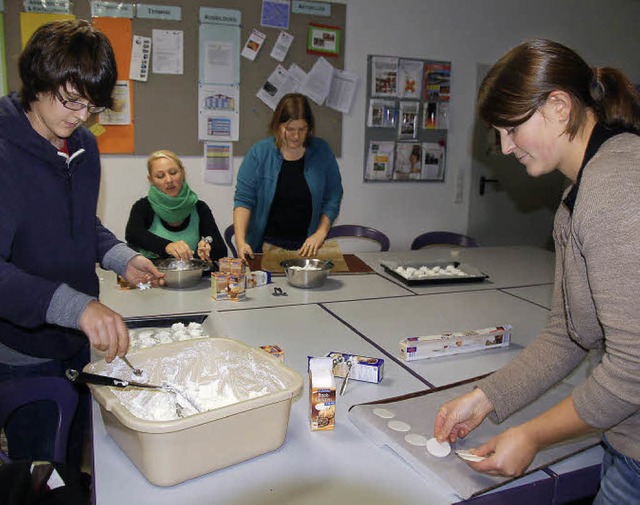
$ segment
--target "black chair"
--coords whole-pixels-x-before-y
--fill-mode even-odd
[[[238,254],[233,241],[234,231],[234,227],[232,223],[225,229],[224,234],[224,239],[228,247],[231,252],[233,257],[237,258]]]
[[[389,238],[382,232],[373,228],[364,226],[344,224],[346,225],[338,225],[331,227],[327,236],[326,239],[343,238],[348,238],[353,237],[369,239],[378,242],[380,246],[380,251],[388,251],[390,246]]]
[[[78,395],[71,383],[63,377],[31,377],[12,379],[0,382],[0,428],[4,427],[12,413],[21,407],[39,401],[51,401],[56,404],[58,411],[58,421],[53,450],[52,461],[64,463],[66,459],[68,440],[71,426],[78,404]],[[0,449],[0,460],[4,465],[13,461]]]
[[[424,233],[416,237],[411,244],[411,250],[417,250],[427,246],[436,245],[451,245],[463,247],[478,247],[479,243],[475,239],[458,233],[442,231],[433,231]]]

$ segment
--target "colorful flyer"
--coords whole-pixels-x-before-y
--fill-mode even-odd
[[[280,28],[286,31],[289,27],[289,18],[290,4],[289,0],[263,0],[262,4],[261,21],[261,26],[275,28]]]
[[[266,34],[263,33],[256,29],[253,29],[240,55],[252,61],[254,61],[263,44],[266,39]]]
[[[391,180],[394,164],[394,141],[371,141],[369,145],[365,176],[365,180]]]

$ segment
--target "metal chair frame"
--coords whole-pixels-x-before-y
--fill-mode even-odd
[[[233,256],[233,257],[237,258],[238,256],[237,250],[233,244],[234,228],[233,223],[225,229],[224,234],[224,239],[227,245]]]
[[[390,241],[386,234],[374,228],[358,225],[344,224],[331,227],[327,236],[326,239],[355,237],[360,238],[365,238],[376,241],[380,244],[380,251],[388,251],[390,246]]]
[[[440,231],[433,231],[424,233],[418,236],[412,241],[411,250],[417,250],[430,245],[452,245],[464,247],[478,247],[479,243],[474,239],[465,235],[452,232]]]

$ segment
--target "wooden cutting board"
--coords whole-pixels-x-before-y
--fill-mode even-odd
[[[280,248],[264,242],[261,265],[261,269],[273,272],[283,272],[283,268],[279,265],[281,261],[289,259],[296,259],[303,258],[297,252]],[[325,260],[331,260],[334,265],[331,272],[348,272],[349,270],[339,246],[337,240],[327,240],[313,258]]]

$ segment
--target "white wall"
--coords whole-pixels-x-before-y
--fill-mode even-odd
[[[528,38],[537,37],[554,38],[574,48],[593,65],[610,65],[622,68],[636,82],[640,82],[640,2],[632,0],[451,0],[346,0],[347,12],[345,68],[361,75],[361,83],[351,113],[344,116],[342,157],[339,161],[342,173],[345,195],[338,222],[370,225],[382,230],[390,237],[392,250],[407,248],[412,238],[422,231],[443,229],[465,233],[467,227],[469,180],[477,63],[492,63],[509,48]],[[442,183],[362,183],[364,147],[365,102],[366,60],[369,53],[452,61],[452,95],[446,182]],[[104,223],[122,239],[131,204],[147,191],[145,156],[103,156],[103,177],[99,213]],[[202,158],[184,157],[190,185],[212,208],[221,231],[232,222],[233,186],[216,186],[202,183]],[[455,184],[460,176],[464,187],[464,197],[462,203],[454,203]],[[242,158],[235,158],[235,167],[239,167]]]

